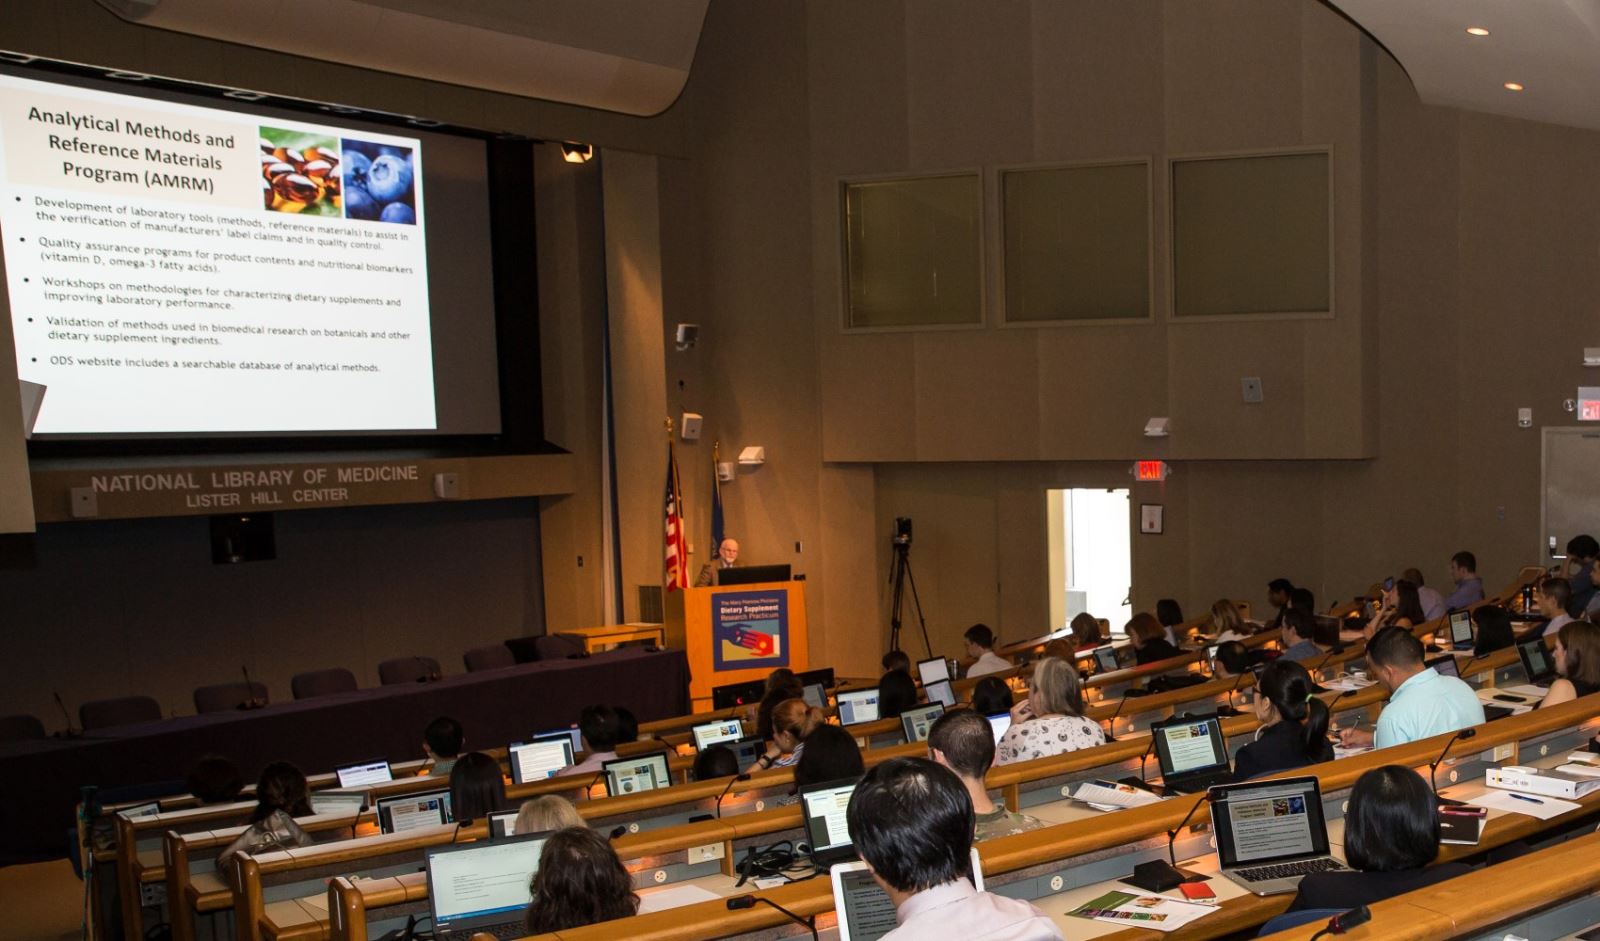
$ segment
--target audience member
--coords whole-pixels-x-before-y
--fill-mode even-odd
[[[1349,797],[1343,844],[1345,859],[1355,872],[1315,872],[1303,878],[1289,910],[1322,909],[1345,909],[1368,905],[1472,871],[1468,865],[1453,862],[1430,867],[1439,854],[1440,830],[1437,815],[1438,800],[1425,780],[1411,768],[1389,765],[1367,771],[1357,781]]]
[[[620,740],[621,721],[614,707],[603,705],[590,705],[581,711],[578,725],[588,758],[565,770],[565,774],[595,773],[600,771],[604,762],[616,758],[616,746]]]
[[[544,844],[538,869],[531,883],[532,900],[528,908],[527,927],[532,934],[560,931],[632,916],[637,913],[639,900],[632,887],[631,878],[605,837],[585,827],[570,827],[556,832]]]
[[[631,711],[623,706],[614,707],[618,720],[618,744],[632,743],[639,741],[639,722]]]
[[[1314,593],[1308,588],[1297,586],[1290,592],[1289,608],[1303,610],[1315,616],[1316,612],[1316,602]]]
[[[773,767],[786,767],[796,764],[803,756],[805,742],[816,729],[825,724],[825,715],[821,710],[810,706],[797,696],[778,704],[771,712],[772,735],[768,740],[768,747],[764,754],[757,759],[758,771]]]
[[[1276,609],[1275,616],[1264,624],[1265,629],[1281,629],[1284,612],[1290,607],[1290,596],[1295,587],[1290,580],[1283,578],[1276,578],[1268,583],[1268,597],[1269,605]]]
[[[1014,704],[1014,697],[1011,689],[1004,681],[991,675],[980,680],[972,689],[971,703],[973,711],[980,715],[987,716],[1009,712]]]
[[[1010,669],[1014,665],[994,652],[995,638],[992,630],[986,624],[978,623],[967,629],[964,634],[967,656],[976,660],[967,670],[966,677],[971,678],[980,677]]]
[[[1086,612],[1080,612],[1071,619],[1069,626],[1074,638],[1074,646],[1078,649],[1084,649],[1101,645],[1104,641],[1099,623],[1092,615]]]
[[[234,802],[243,790],[244,780],[241,772],[231,760],[217,755],[208,755],[201,758],[192,768],[186,778],[186,785],[189,792],[203,804],[221,804]]]
[[[1552,576],[1541,579],[1536,587],[1535,598],[1539,613],[1547,620],[1538,628],[1538,636],[1548,637],[1553,636],[1565,625],[1575,619],[1567,611],[1572,599],[1572,586],[1566,578]]]
[[[693,776],[696,781],[702,781],[739,774],[738,759],[734,752],[726,745],[719,744],[708,747],[697,754],[693,766]]]
[[[1401,578],[1416,585],[1420,604],[1422,608],[1424,620],[1433,620],[1444,616],[1448,610],[1443,596],[1436,590],[1425,585],[1423,574],[1418,568],[1406,568],[1401,574]]]
[[[1185,640],[1177,635],[1177,628],[1185,621],[1179,604],[1175,599],[1165,598],[1157,601],[1155,615],[1158,621],[1165,630],[1165,636],[1169,643],[1177,647]]]
[[[501,769],[497,760],[481,752],[469,752],[457,760],[450,774],[451,811],[458,824],[486,818],[490,813],[506,810],[508,804]]]
[[[1515,632],[1510,613],[1506,608],[1496,604],[1487,604],[1474,608],[1471,615],[1477,627],[1474,645],[1474,655],[1480,657],[1490,652],[1513,646],[1515,642]]]
[[[295,846],[310,846],[314,841],[292,818],[311,815],[306,777],[295,765],[285,762],[272,762],[263,769],[256,788],[257,805],[249,815],[247,828],[218,855],[216,866],[221,871],[232,873],[231,860],[241,852],[255,853]]]
[[[427,761],[427,776],[449,776],[464,746],[464,732],[460,723],[452,718],[442,716],[432,720],[424,730],[423,748]]]
[[[703,564],[695,579],[695,587],[709,587],[720,583],[720,575],[722,571],[736,566],[739,552],[739,545],[736,539],[726,538],[718,547],[717,555]]]
[[[1283,658],[1294,660],[1303,660],[1314,657],[1320,657],[1323,652],[1314,642],[1316,630],[1315,620],[1311,612],[1298,608],[1288,608],[1282,620],[1282,635],[1281,642],[1284,648]]]
[[[882,936],[880,941],[918,941],[929,938],[1003,938],[1009,941],[1047,941],[1063,937],[1048,916],[1029,903],[976,890],[972,881],[970,854],[975,824],[973,806],[965,788],[953,772],[925,758],[895,758],[875,766],[852,793],[847,812],[848,833],[874,877],[896,907],[898,927]]]
[[[1147,612],[1139,612],[1124,626],[1135,652],[1136,664],[1143,665],[1179,656],[1183,652],[1167,640],[1166,631],[1155,617]]]
[[[1425,620],[1415,584],[1401,578],[1383,592],[1382,603],[1364,630],[1369,639],[1385,627],[1413,628]]]
[[[1050,640],[1045,644],[1041,655],[1045,657],[1056,657],[1070,662],[1075,658],[1076,648],[1070,636]]]
[[[1561,570],[1569,582],[1571,593],[1571,608],[1569,612],[1575,615],[1584,613],[1597,594],[1594,576],[1597,561],[1600,561],[1600,543],[1593,535],[1583,534],[1570,539],[1566,547],[1567,557]]]
[[[887,672],[898,670],[910,674],[912,667],[911,659],[904,651],[896,649],[889,651],[882,656],[881,663],[883,670]]]
[[[584,827],[585,823],[571,802],[560,795],[548,794],[522,802],[514,824],[515,833],[519,835],[560,830],[569,827]]]
[[[1557,631],[1554,658],[1559,678],[1551,683],[1541,707],[1561,704],[1600,691],[1600,627],[1586,621],[1570,621]]]
[[[1238,641],[1227,641],[1217,645],[1212,661],[1213,678],[1236,678],[1251,669],[1256,664],[1253,652]]]
[[[1450,561],[1450,575],[1455,588],[1443,601],[1447,610],[1460,610],[1485,599],[1481,578],[1477,575],[1475,555],[1468,551],[1461,551],[1454,554]]]
[[[1304,666],[1286,657],[1267,663],[1258,678],[1255,711],[1260,722],[1255,741],[1244,745],[1235,756],[1235,780],[1244,781],[1267,774],[1332,760],[1335,756],[1327,735],[1330,722],[1329,707],[1314,695],[1318,688]]]
[[[770,676],[768,688],[756,710],[756,734],[766,740],[771,740],[773,736],[772,715],[773,711],[779,704],[792,699],[803,699],[804,689],[792,672],[784,670],[790,675],[774,684]]]
[[[1035,665],[1027,697],[1011,707],[1012,723],[997,744],[998,763],[1002,765],[1040,758],[1104,744],[1104,734],[1098,724],[1083,715],[1083,704],[1077,670],[1071,665],[1055,658],[1044,658]]]
[[[806,736],[803,751],[795,765],[793,779],[797,787],[838,780],[859,778],[865,770],[860,748],[852,735],[840,726],[823,723]]]
[[[777,668],[770,672],[765,681],[764,695],[781,688],[789,688],[801,686],[797,675],[790,668]]]
[[[1219,599],[1210,608],[1211,621],[1216,637],[1216,642],[1220,644],[1231,641],[1239,641],[1250,635],[1251,631],[1246,626],[1236,604],[1228,599]]]
[[[1422,642],[1405,628],[1387,628],[1380,631],[1367,643],[1368,673],[1392,691],[1389,703],[1381,710],[1374,732],[1353,728],[1341,729],[1341,742],[1346,747],[1373,746],[1379,748],[1402,744],[1480,724],[1486,721],[1483,707],[1474,690],[1460,678],[1442,675],[1423,665],[1424,649]]]
[[[942,715],[929,730],[928,745],[932,759],[953,772],[967,790],[975,815],[975,839],[979,841],[1039,828],[1045,825],[1033,817],[1009,811],[1003,801],[996,803],[990,798],[984,777],[994,761],[996,750],[990,723],[971,710],[960,710]]]
[[[899,670],[890,670],[880,679],[878,704],[880,718],[897,718],[906,710],[918,706],[919,696],[916,685],[909,673]]]

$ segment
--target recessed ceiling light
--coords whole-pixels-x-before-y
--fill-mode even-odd
[[[1476,27],[1468,27],[1465,31],[1469,34],[1476,37],[1484,37],[1489,35],[1489,30],[1484,28],[1474,26]]]
[[[1520,92],[1524,90],[1524,85],[1514,82],[1504,83],[1504,87],[1508,90],[1515,92]]]

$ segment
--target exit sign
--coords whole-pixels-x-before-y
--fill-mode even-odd
[[[1577,417],[1579,421],[1589,421],[1600,422],[1600,387],[1580,387],[1578,391],[1577,408]]]
[[[1165,481],[1169,474],[1169,467],[1164,461],[1156,460],[1142,460],[1136,462],[1134,466],[1134,476],[1137,482],[1158,482]]]

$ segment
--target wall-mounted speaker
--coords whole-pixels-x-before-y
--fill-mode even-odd
[[[213,564],[232,564],[275,559],[275,530],[273,513],[253,513],[216,516],[209,518]]]

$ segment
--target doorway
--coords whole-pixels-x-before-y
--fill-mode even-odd
[[[1582,534],[1600,534],[1600,500],[1596,500],[1595,469],[1600,466],[1600,429],[1577,427],[1545,427],[1543,431],[1542,464],[1541,564],[1550,565],[1564,560],[1566,543],[1573,537]]]
[[[1095,617],[1108,620],[1114,633],[1120,635],[1131,614],[1131,510],[1129,489],[1077,488],[1047,490],[1049,590],[1049,610],[1053,630],[1065,627],[1076,614],[1087,611]]]

